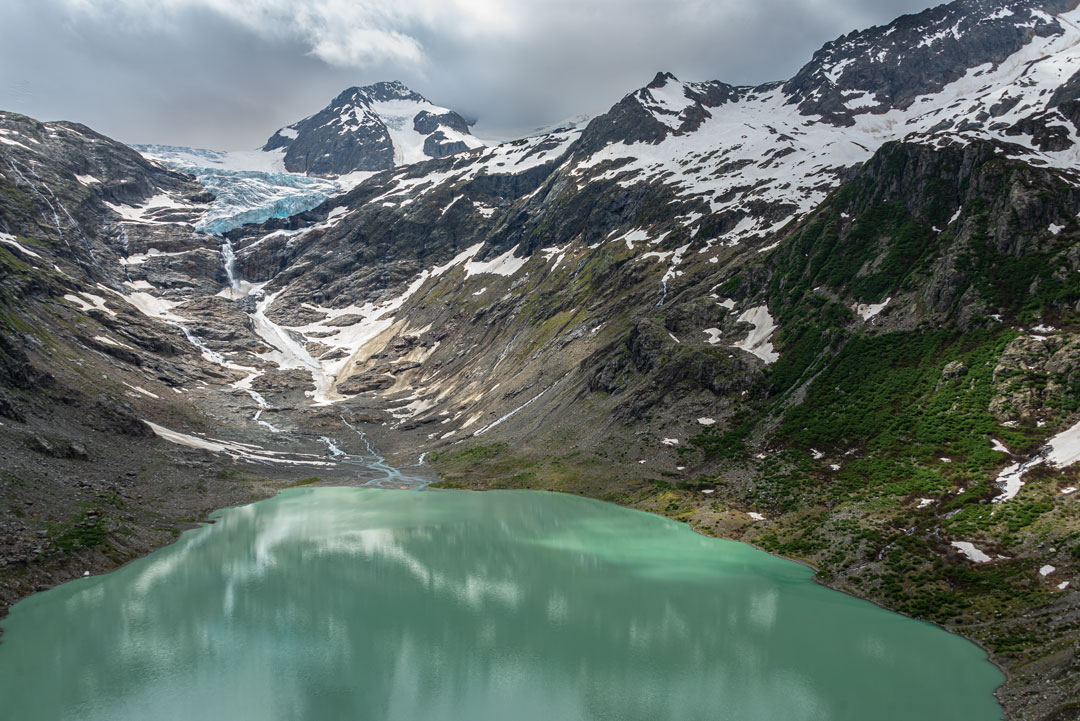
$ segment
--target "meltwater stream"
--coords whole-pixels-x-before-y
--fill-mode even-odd
[[[81,579],[29,598],[13,607],[0,644],[0,710],[12,721],[228,719],[234,721],[363,719],[397,721],[730,719],[736,721],[991,720],[1001,716],[991,693],[1002,678],[977,647],[956,636],[814,584],[808,569],[741,544],[705,538],[670,520],[577,497],[537,492],[408,491],[353,488],[292,489],[271,500],[218,512],[215,524],[187,532],[176,543],[107,575]]]

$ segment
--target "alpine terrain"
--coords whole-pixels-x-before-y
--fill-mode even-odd
[[[274,132],[262,150],[233,154],[159,146],[127,147],[78,124],[0,113],[0,598],[5,607],[33,591],[143,555],[214,510],[307,482],[395,485],[399,467],[446,487],[546,489],[589,496],[676,518],[705,534],[737,539],[814,566],[819,581],[979,642],[1008,678],[997,695],[1009,719],[1065,720],[1080,714],[1080,72],[1080,11],[1077,0],[958,0],[828,42],[789,80],[752,87],[685,81],[663,71],[596,118],[510,142],[485,145],[459,115],[394,82],[348,89],[317,114]]]

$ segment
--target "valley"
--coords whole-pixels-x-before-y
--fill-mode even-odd
[[[161,146],[129,147],[83,126],[0,112],[0,597],[3,609],[36,590],[119,566],[166,544],[220,508],[340,487],[553,490],[673,518],[705,536],[740,541],[808,565],[822,584],[978,642],[1007,679],[996,694],[1009,719],[1073,719],[1080,702],[1080,207],[1080,14],[1072,0],[960,0],[828,42],[791,80],[752,87],[680,80],[663,71],[599,116],[505,143],[485,144],[460,116],[393,82],[348,89],[317,114],[275,132],[262,149],[233,153]]]

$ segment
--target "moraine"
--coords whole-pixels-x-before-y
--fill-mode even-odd
[[[0,648],[0,693],[8,718],[93,720],[209,718],[250,719],[703,719],[998,719],[1001,713],[991,693],[1004,679],[977,647],[956,636],[813,583],[809,569],[738,543],[705,538],[676,522],[591,500],[541,492],[486,492],[310,488],[287,491],[270,500],[218,512],[215,524],[185,533],[178,542],[105,576],[81,579],[28,599],[13,607]]]

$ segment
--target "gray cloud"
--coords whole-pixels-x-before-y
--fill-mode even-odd
[[[687,79],[753,84],[791,76],[822,43],[852,30],[886,22],[902,12],[915,12],[929,5],[928,0],[674,0],[517,0],[513,4],[494,0],[172,0],[155,4],[138,0],[13,0],[0,6],[0,107],[45,119],[74,119],[127,142],[156,142],[220,148],[256,147],[276,128],[316,111],[347,86],[398,78],[435,102],[481,120],[478,131],[533,127],[581,113],[599,113],[663,69]]]

